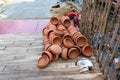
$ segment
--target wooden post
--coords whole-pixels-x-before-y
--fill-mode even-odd
[[[118,47],[120,43],[120,34],[116,43],[116,45],[111,56],[110,60],[108,64],[108,66],[105,71],[105,80],[106,80],[108,73],[110,69],[112,63],[115,57],[115,55],[118,49]]]
[[[112,2],[113,1],[109,0],[109,4],[107,12],[104,20],[102,21],[104,21],[103,24],[102,36],[100,44],[98,51],[97,62],[99,61],[100,52],[102,48],[102,45],[104,38],[107,26],[108,20],[109,15],[112,4]]]
[[[111,80],[115,80],[116,76],[117,76],[118,72],[120,69],[120,61],[119,61],[116,66],[112,76],[111,79]]]

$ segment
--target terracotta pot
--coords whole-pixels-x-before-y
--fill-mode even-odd
[[[49,51],[56,55],[58,55],[62,52],[62,48],[58,45],[51,45],[48,50]]]
[[[67,28],[69,30],[67,31],[73,30],[71,29],[77,30],[73,25],[69,25],[71,26]]]
[[[50,22],[54,25],[60,24],[59,23],[59,18],[55,16],[53,16],[52,18],[51,16]]]
[[[81,47],[82,47],[87,44],[87,39],[84,35],[80,34],[75,36],[74,35],[74,40],[77,45]]]
[[[93,52],[93,50],[92,46],[88,45],[85,45],[82,49],[82,53],[83,55],[88,57],[92,56]]]
[[[61,19],[62,24],[66,27],[69,27],[71,25],[71,21],[68,16],[62,16]]]
[[[68,52],[68,57],[72,59],[73,59],[79,56],[79,54],[80,54],[78,49],[76,48],[70,48]]]
[[[45,55],[40,58],[39,59],[37,63],[37,66],[41,68],[42,68],[46,67],[49,63],[49,59],[47,55]]]
[[[62,51],[61,56],[63,59],[68,59],[68,48],[66,48],[64,47]]]
[[[69,30],[70,35],[72,36],[76,33],[78,33],[78,31],[74,29],[70,29],[72,30]]]
[[[44,50],[48,50],[48,48],[52,45],[48,42],[44,44]]]
[[[73,47],[78,49],[79,53],[80,55],[81,53],[81,48],[79,46],[75,45]]]
[[[49,38],[50,33],[54,31],[53,30],[47,29],[46,34],[45,32],[46,35],[44,36],[47,36]]]
[[[74,44],[73,40],[69,38],[65,38],[63,41],[64,46],[68,48],[72,48]]]
[[[62,25],[58,25],[57,29],[58,27],[58,30],[63,31],[67,29]]]
[[[42,54],[42,56],[47,55],[50,61],[51,62],[53,58],[52,52],[51,54],[49,51],[43,51]]]
[[[63,31],[59,30],[55,30],[54,32],[56,36],[58,36],[62,37],[64,35]]]
[[[54,61],[58,60],[59,56],[60,55],[53,54],[53,61]]]
[[[47,35],[47,31],[48,29],[47,28],[43,28],[43,34],[46,35]]]
[[[56,30],[57,29],[55,25],[52,24],[48,26],[48,29],[52,30]]]
[[[68,38],[72,39],[72,38],[68,31],[64,31],[64,34],[63,39]]]
[[[55,33],[51,33],[49,37],[49,39],[51,43],[52,44],[56,44],[61,45],[62,43],[62,38],[60,36],[56,36]]]
[[[49,43],[49,38],[48,40],[47,36],[44,36],[43,40],[43,44],[47,43],[48,41]]]

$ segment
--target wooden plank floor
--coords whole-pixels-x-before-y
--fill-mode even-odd
[[[64,60],[60,59],[57,61],[50,63],[47,67],[43,69],[39,69],[36,65],[36,63],[42,52],[44,47],[43,46],[42,42],[43,38],[42,34],[37,34],[39,33],[30,34],[30,33],[28,34],[4,34],[0,35],[0,80],[99,80],[101,79],[96,79],[101,77],[101,73],[99,70],[98,65],[95,61],[95,58],[93,57],[90,58],[94,64],[94,71],[92,72],[80,73],[79,70],[78,66],[75,66],[75,62],[79,59],[81,58],[79,56],[77,59],[71,60]]]

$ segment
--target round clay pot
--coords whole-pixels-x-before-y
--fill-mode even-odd
[[[63,41],[64,46],[68,48],[72,48],[74,44],[73,40],[69,38],[65,38]]]
[[[67,29],[62,25],[58,25],[58,30],[63,31]]]
[[[79,56],[79,50],[76,48],[70,48],[68,52],[68,57],[72,59],[73,59]]]
[[[87,44],[87,40],[86,37],[82,36],[80,36],[75,39],[75,43],[79,46],[82,47]]]
[[[70,29],[72,30],[69,30],[71,36],[72,36],[76,33],[78,33],[78,31],[74,29]]]
[[[82,49],[82,53],[83,55],[88,57],[92,56],[93,52],[93,50],[92,46],[88,45],[85,45]]]
[[[44,44],[44,50],[48,50],[48,48],[52,45],[48,42]]]
[[[73,25],[69,25],[71,26],[67,28],[68,30],[69,31],[73,29],[77,30]]]
[[[87,39],[84,35],[80,34],[76,34],[75,36],[74,34],[73,40],[74,38],[74,42],[79,46],[82,47],[87,44]]]
[[[43,44],[47,43],[48,41],[49,43],[49,38],[48,40],[47,36],[44,36],[43,40]]]
[[[48,51],[43,51],[42,54],[42,56],[47,55],[50,61],[51,62],[53,58],[52,53],[51,53]]]
[[[72,39],[72,38],[68,31],[64,31],[64,34],[63,39],[68,38]]]
[[[43,28],[43,33],[46,37],[47,34],[47,30],[49,30],[47,28]]]
[[[61,45],[62,43],[62,38],[60,36],[56,36],[55,33],[51,33],[49,37],[49,39],[51,43],[52,44],[56,44]]]
[[[54,61],[58,60],[59,56],[60,55],[53,54],[53,61]]]
[[[66,48],[64,47],[62,51],[61,56],[63,59],[68,59],[68,48]]]
[[[56,36],[58,36],[62,37],[64,35],[63,31],[59,30],[55,30],[54,32]]]
[[[51,45],[48,50],[53,53],[53,54],[58,55],[62,52],[62,48],[58,45]]]
[[[40,58],[39,59],[37,63],[37,66],[41,68],[42,68],[46,67],[49,63],[49,59],[47,55],[45,55]]]
[[[59,18],[55,16],[51,17],[50,21],[53,25],[57,25],[59,22]]]
[[[79,46],[75,45],[73,47],[78,49],[79,51],[80,54],[81,52],[81,48]]]
[[[53,30],[47,29],[46,34],[47,37],[49,38],[50,33],[54,31]]]
[[[68,27],[71,25],[71,21],[68,16],[62,16],[61,19],[62,24],[67,28]]]
[[[48,26],[48,29],[52,30],[56,30],[57,29],[55,25],[52,24]]]

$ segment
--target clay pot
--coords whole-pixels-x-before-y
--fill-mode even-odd
[[[48,29],[52,30],[56,30],[57,29],[55,25],[52,24],[48,26]]]
[[[54,32],[56,36],[58,36],[62,37],[64,35],[63,31],[59,30],[55,30]]]
[[[44,36],[43,40],[43,44],[47,43],[48,41],[49,43],[49,38],[48,40],[47,36]]]
[[[79,54],[80,54],[78,49],[76,48],[70,48],[68,52],[68,57],[72,59],[73,59],[79,56]]]
[[[39,59],[37,63],[37,66],[41,68],[42,68],[46,67],[49,63],[49,59],[47,55],[45,55],[40,58]]]
[[[75,43],[71,40],[73,39],[67,38],[66,37],[63,41],[64,46],[68,48],[72,48],[74,44]]]
[[[62,52],[62,48],[58,45],[51,45],[48,50],[49,51],[56,55],[58,55]]]
[[[69,25],[71,26],[67,28],[68,30],[69,31],[75,29],[73,30],[77,30],[73,25]]]
[[[48,50],[48,48],[52,45],[48,42],[44,44],[44,50]]]
[[[76,33],[77,33],[79,32],[75,29],[70,29],[72,30],[69,30],[70,35],[72,36]]]
[[[60,55],[53,54],[53,61],[54,61],[58,60],[59,56]]]
[[[71,21],[68,16],[62,16],[61,18],[61,22],[66,28],[70,26],[71,25]]]
[[[84,35],[80,34],[76,34],[78,35],[75,35],[73,39],[74,39],[74,41],[78,46],[82,47],[87,44],[87,39]]]
[[[85,45],[82,49],[82,53],[83,55],[88,57],[92,56],[93,52],[93,50],[92,46],[88,45]]]
[[[43,28],[43,34],[46,35],[47,35],[47,31],[48,29],[47,28]]]
[[[45,32],[46,35],[44,36],[47,36],[49,38],[50,33],[54,31],[53,30],[47,29],[46,34]]]
[[[64,34],[63,39],[68,38],[72,39],[72,38],[68,31],[64,31]]]
[[[56,36],[54,32],[50,34],[49,39],[51,43],[52,44],[56,44],[61,45],[62,43],[62,38],[60,36]]]
[[[63,59],[68,59],[68,55],[67,57],[68,53],[68,48],[66,48],[64,47],[62,51],[61,56]]]
[[[58,25],[58,30],[63,31],[67,29],[62,25]]]
[[[42,56],[47,55],[50,61],[51,62],[53,58],[52,52],[51,54],[49,51],[43,51],[42,54]]]
[[[54,25],[60,24],[59,23],[59,18],[55,16],[53,16],[52,18],[51,16],[50,22]]]
[[[75,45],[73,47],[78,49],[79,53],[81,53],[81,48],[79,46]]]

